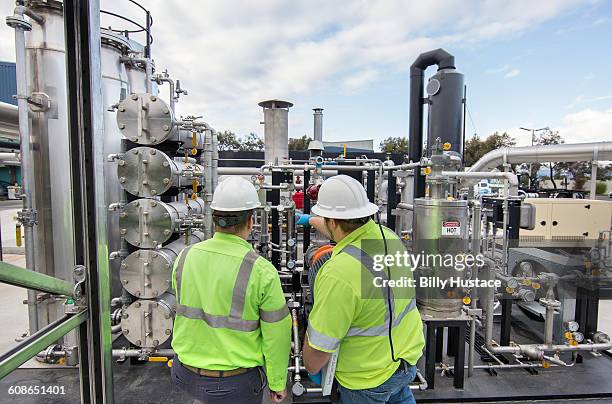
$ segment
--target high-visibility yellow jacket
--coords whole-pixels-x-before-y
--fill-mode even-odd
[[[177,310],[174,324],[172,346],[182,363],[199,368],[211,370],[225,370],[265,366],[270,389],[278,392],[285,388],[291,335],[291,321],[277,271],[271,263],[256,254],[249,243],[238,236],[217,232],[214,237],[186,248],[176,260],[171,284],[176,292]]]
[[[325,352],[333,352],[339,349],[335,377],[341,385],[350,389],[364,389],[376,387],[385,382],[398,368],[399,363],[392,360],[389,339],[389,319],[392,318],[392,337],[395,359],[401,358],[414,365],[421,356],[424,345],[423,328],[420,316],[416,307],[414,287],[393,287],[389,289],[378,287],[383,279],[388,279],[386,269],[380,270],[380,257],[386,254],[379,226],[371,220],[340,241],[333,249],[332,256],[317,273],[314,290],[314,307],[310,314],[307,332],[308,342],[313,348]],[[404,254],[405,249],[396,234],[384,227],[388,255]],[[391,279],[398,280],[404,277],[412,279],[412,272],[410,266],[398,266],[390,265]],[[389,292],[392,310],[390,314],[387,297]]]

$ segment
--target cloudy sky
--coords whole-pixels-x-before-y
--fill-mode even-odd
[[[457,67],[466,75],[469,114],[466,133],[486,136],[495,131],[508,131],[526,145],[530,136],[517,128],[548,126],[561,132],[567,142],[612,140],[612,82],[610,78],[612,26],[612,3],[604,0],[465,0],[303,1],[265,0],[258,1],[140,0],[153,14],[153,54],[158,70],[167,69],[190,93],[177,104],[179,113],[201,115],[218,130],[231,130],[241,135],[251,132],[262,134],[260,101],[272,98],[288,100],[295,104],[290,113],[290,137],[312,134],[312,107],[324,107],[324,138],[328,140],[375,139],[375,144],[387,136],[407,136],[408,112],[409,66],[419,53],[441,46],[455,55]],[[11,29],[0,23],[0,60],[14,60]],[[140,19],[139,11],[126,1],[102,0],[102,8]],[[12,1],[0,0],[0,16],[12,12]],[[120,26],[103,16],[102,25]]]

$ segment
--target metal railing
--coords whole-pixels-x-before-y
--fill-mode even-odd
[[[61,318],[49,324],[21,342],[10,350],[0,355],[0,380],[24,363],[35,356],[41,351],[83,323],[88,319],[87,307],[83,305],[84,301],[81,289],[82,281],[84,277],[84,271],[79,267],[75,272],[78,276],[76,284],[67,281],[18,267],[4,262],[0,262],[0,282],[33,290],[74,299],[75,304],[73,309],[69,311]],[[79,346],[79,352],[88,348]]]

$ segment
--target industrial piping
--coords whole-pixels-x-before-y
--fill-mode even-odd
[[[419,162],[423,154],[423,114],[424,72],[427,67],[434,65],[438,65],[438,70],[447,69],[455,69],[455,61],[454,56],[442,49],[438,49],[420,54],[410,68],[410,96],[409,119],[409,157],[412,162]],[[425,179],[418,170],[415,170],[414,181],[414,197],[419,198],[425,196]]]
[[[468,172],[479,171],[490,171],[499,166],[505,164],[510,164],[557,161],[558,162],[570,162],[600,160],[612,160],[612,142],[593,142],[591,143],[565,144],[537,146],[515,147],[507,147],[494,150],[486,154],[472,166],[469,168]]]
[[[7,25],[14,28],[15,34],[17,92],[19,132],[21,149],[22,196],[23,208],[18,214],[19,220],[24,226],[26,269],[35,271],[34,226],[36,219],[36,213],[33,208],[34,181],[33,174],[33,163],[31,149],[28,106],[27,85],[26,56],[25,31],[31,30],[32,24],[25,20],[25,14],[41,25],[45,20],[37,14],[23,6],[16,6],[13,17],[7,17]],[[28,308],[30,336],[38,330],[38,314],[36,304],[36,291],[28,289]]]
[[[19,122],[18,107],[14,105],[2,102],[0,102],[0,134],[7,136],[18,138],[19,136]]]

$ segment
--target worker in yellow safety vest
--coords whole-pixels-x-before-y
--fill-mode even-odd
[[[331,257],[318,271],[314,287],[314,305],[310,315],[303,352],[305,366],[309,373],[316,374],[327,364],[334,353],[338,353],[335,375],[338,385],[338,394],[340,403],[415,403],[409,386],[416,376],[416,362],[421,356],[424,345],[423,328],[419,313],[416,307],[414,285],[401,287],[389,286],[391,280],[412,279],[412,269],[386,258],[406,252],[402,242],[393,231],[374,222],[371,217],[378,212],[378,206],[370,202],[361,183],[347,175],[337,175],[326,180],[320,188],[317,203],[311,211],[319,216],[301,220],[320,229],[336,243]]]
[[[176,354],[172,367],[172,378],[177,385],[204,403],[261,403],[267,378],[271,399],[280,403],[286,396],[287,367],[290,349],[291,321],[278,274],[274,266],[255,252],[247,241],[252,228],[252,213],[260,204],[256,190],[250,182],[240,177],[229,177],[217,186],[211,203],[215,232],[212,238],[185,248],[175,262],[172,284],[176,294],[176,318],[174,324],[172,346]]]

